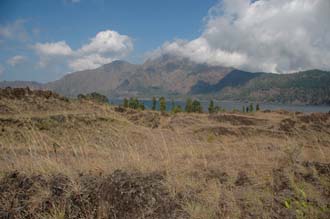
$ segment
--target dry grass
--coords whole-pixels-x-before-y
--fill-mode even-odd
[[[102,105],[91,102],[72,101],[65,103],[58,100],[44,103],[42,99],[36,100],[43,110],[36,111],[34,106],[22,100],[1,99],[1,104],[8,106],[13,112],[0,114],[0,172],[5,173],[15,170],[30,175],[34,174],[51,175],[60,173],[74,179],[81,173],[89,173],[99,175],[107,175],[118,169],[129,172],[140,172],[144,174],[156,172],[161,173],[166,177],[165,183],[172,198],[179,200],[181,208],[190,218],[277,218],[273,215],[285,218],[292,214],[306,218],[324,218],[329,216],[329,186],[329,175],[322,175],[315,173],[319,180],[318,184],[311,184],[296,177],[304,162],[330,163],[330,116],[324,121],[305,123],[295,113],[268,113],[240,114],[224,113],[213,116],[206,114],[187,114],[183,113],[167,116],[160,116],[158,129],[143,126],[143,117],[140,122],[131,121],[127,112],[119,113],[112,106]],[[313,200],[311,207],[287,209],[283,200],[279,202],[275,189],[274,170],[283,170],[292,179],[293,187],[301,189]],[[51,218],[64,218],[63,209],[55,209],[46,217]],[[238,187],[237,181],[242,171],[249,179]],[[282,124],[285,119],[293,120],[295,124]],[[298,200],[292,188],[293,193],[287,197]],[[283,214],[273,211],[281,206]],[[317,192],[321,187],[326,193]],[[235,118],[235,122],[231,122],[231,118]],[[140,117],[149,115],[144,113]],[[256,124],[250,124],[247,120]]]

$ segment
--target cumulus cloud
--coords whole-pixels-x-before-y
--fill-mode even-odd
[[[19,55],[15,55],[17,56],[14,56],[8,59],[7,62],[8,64],[12,66],[16,66],[16,65],[21,63],[25,61],[26,59],[26,57]]]
[[[60,42],[50,43],[38,43],[34,45],[34,49],[36,50],[38,54],[42,55],[51,56],[66,56],[71,55],[73,51],[72,50],[66,43],[65,41],[58,41]]]
[[[177,40],[171,42],[167,42],[161,47],[153,52],[152,56],[158,56],[162,54],[169,53],[187,57],[198,62],[203,62],[216,65],[230,66],[252,71],[262,71],[283,73],[316,68],[321,69],[330,70],[330,0],[260,0],[256,1],[246,0],[222,0],[209,11],[204,29],[200,37],[191,41]]]
[[[83,46],[79,51],[79,52],[88,54],[91,53],[115,53],[124,55],[132,51],[133,45],[131,40],[128,36],[124,35],[121,35],[115,31],[110,30],[106,30],[106,31],[99,32],[95,37],[91,39],[89,44]]]
[[[122,58],[129,54],[133,49],[133,44],[132,39],[128,36],[119,34],[118,32],[111,30],[106,30],[98,33],[95,37],[91,38],[89,42],[80,48],[76,50],[72,50],[70,46],[64,41],[55,42],[49,43],[36,43],[33,47],[40,57],[39,66],[46,66],[55,56],[58,62],[61,57],[61,61],[64,61],[73,71],[82,70],[96,68],[102,65],[110,62],[114,60]]]

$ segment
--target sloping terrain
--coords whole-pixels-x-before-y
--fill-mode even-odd
[[[311,114],[291,113],[283,111],[273,112],[240,113],[194,114],[181,113],[175,114],[163,114],[153,111],[137,111],[86,100],[66,99],[52,92],[24,89],[0,89],[0,218],[213,218],[330,218],[330,114],[320,113]]]

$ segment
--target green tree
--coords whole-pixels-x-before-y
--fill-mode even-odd
[[[192,102],[191,98],[188,98],[186,101],[185,111],[189,113],[192,112],[193,107],[192,106]]]
[[[259,111],[260,109],[260,108],[259,104],[256,104],[256,111]]]
[[[245,113],[245,106],[243,104],[242,108],[242,112]]]
[[[153,97],[152,100],[152,110],[156,110],[156,107],[157,101],[156,97]]]
[[[203,111],[202,106],[200,102],[196,100],[195,99],[192,103],[192,112],[202,113]]]
[[[81,94],[78,94],[77,98],[80,100],[87,98],[84,96],[86,95]]]
[[[210,114],[214,113],[215,111],[214,101],[212,99],[209,104],[208,111]]]
[[[173,111],[175,107],[175,103],[173,97],[171,100],[171,111]]]
[[[144,104],[145,103],[141,102],[139,104],[139,109],[144,110],[145,108]]]
[[[140,108],[139,107],[139,102],[137,98],[135,98],[131,97],[129,100],[129,108],[136,109]]]
[[[85,95],[88,97],[88,98],[94,100],[98,102],[105,103],[109,103],[109,101],[107,97],[106,96],[96,92],[94,92],[90,94]]]
[[[172,110],[173,113],[177,113],[182,112],[182,109],[180,105],[176,105]]]
[[[127,98],[124,98],[123,105],[126,109],[127,108],[129,107],[129,102]]]
[[[166,101],[165,97],[160,97],[159,100],[160,106],[160,110],[161,112],[165,112],[166,110]]]
[[[253,112],[254,110],[253,103],[251,103],[249,107],[249,112]]]
[[[106,96],[96,92],[93,92],[85,95],[81,94],[78,95],[78,99],[83,99],[90,100],[95,102],[104,103],[109,103],[109,101],[107,97]]]

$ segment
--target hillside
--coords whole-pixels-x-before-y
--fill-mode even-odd
[[[330,104],[330,72],[315,70],[300,72],[298,73],[281,75],[275,74],[259,74],[240,86],[227,86],[217,92],[219,98],[231,100],[249,100],[263,102],[293,103],[296,104]],[[218,82],[221,84],[222,81]]]
[[[274,112],[198,114],[190,113],[164,114],[154,111],[138,111],[102,104],[88,100],[67,99],[49,91],[7,88],[0,91],[0,218],[221,218],[316,218],[325,219],[330,217],[330,159],[330,114],[311,114],[291,113],[283,111]]]

